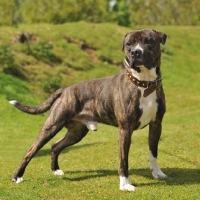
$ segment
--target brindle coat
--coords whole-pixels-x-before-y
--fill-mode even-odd
[[[58,157],[63,149],[80,141],[85,137],[89,130],[85,124],[89,121],[102,123],[118,127],[119,133],[119,176],[128,178],[128,155],[131,142],[131,136],[134,130],[137,130],[140,125],[140,118],[143,112],[140,108],[140,104],[141,90],[135,85],[131,83],[127,75],[126,70],[132,69],[140,73],[140,69],[137,65],[143,65],[148,69],[156,68],[156,75],[161,78],[160,65],[160,58],[161,56],[160,43],[164,44],[167,36],[161,32],[153,30],[142,30],[129,33],[125,36],[123,43],[123,48],[127,65],[124,66],[128,69],[122,71],[118,74],[113,76],[82,82],[66,88],[62,88],[58,90],[43,104],[37,107],[33,107],[25,106],[16,101],[10,102],[19,109],[30,114],[39,114],[51,109],[50,113],[40,132],[36,141],[28,151],[14,175],[12,180],[16,182],[22,177],[28,164],[37,152],[40,149],[65,126],[68,130],[64,138],[52,145],[51,162],[51,167],[52,171],[59,170]],[[165,112],[165,99],[162,85],[156,88],[157,104],[158,104],[155,122],[150,120],[149,125],[149,148],[154,158],[157,158],[157,149],[162,127],[161,123]],[[144,51],[144,56],[143,60],[137,60],[131,55],[133,46],[139,42]]]

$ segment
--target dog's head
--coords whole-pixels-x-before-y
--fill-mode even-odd
[[[160,43],[165,44],[167,36],[165,33],[151,29],[145,29],[143,30],[137,30],[126,34],[123,40],[123,45],[122,49],[125,53],[125,62],[127,63],[126,67],[134,69],[140,72],[140,66],[144,66],[149,69],[150,69],[154,68],[160,65],[160,60],[161,54]]]

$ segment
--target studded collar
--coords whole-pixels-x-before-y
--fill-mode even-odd
[[[131,72],[127,69],[127,71],[126,72],[128,77],[132,83],[138,87],[142,87],[145,88],[144,91],[143,96],[146,97],[156,90],[156,88],[160,87],[162,79],[163,78],[159,78],[154,81],[143,81],[139,80],[135,77],[133,76]]]

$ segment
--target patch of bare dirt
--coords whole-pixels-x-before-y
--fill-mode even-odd
[[[87,53],[90,58],[92,62],[99,62],[99,60],[95,53],[96,53],[96,49],[90,45],[85,43],[85,42],[80,40],[71,38],[66,36],[64,36],[64,40],[65,38],[67,42],[70,43],[77,44],[81,49]]]
[[[10,42],[13,43],[24,43],[29,42],[27,43],[32,43],[38,40],[38,36],[35,35],[27,32],[23,32],[25,33],[19,33],[16,35],[12,37]]]

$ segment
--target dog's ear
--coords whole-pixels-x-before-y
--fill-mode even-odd
[[[160,43],[162,43],[164,45],[166,41],[167,37],[167,36],[164,32],[153,30],[154,31],[157,33],[160,39]]]
[[[124,51],[124,47],[125,45],[124,42],[125,44],[125,39],[128,34],[129,33],[126,33],[123,39],[122,46],[122,51]]]

